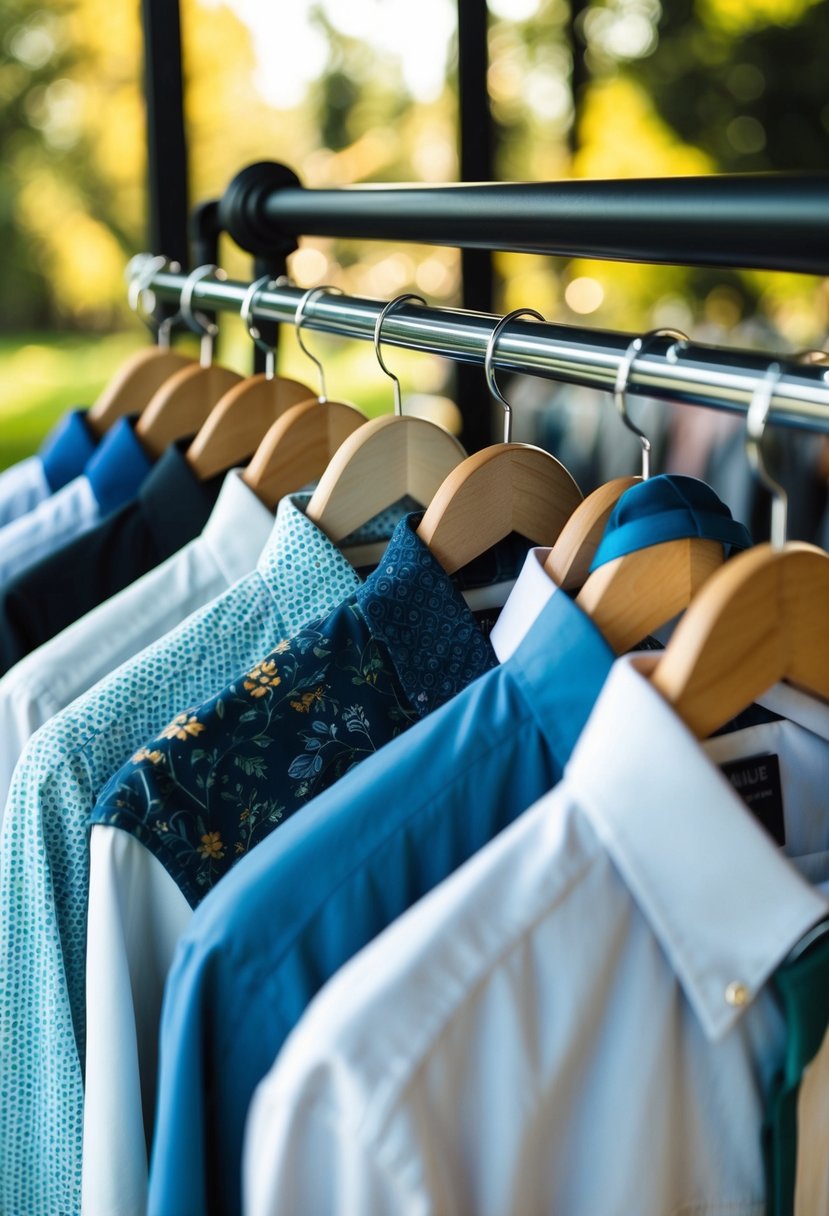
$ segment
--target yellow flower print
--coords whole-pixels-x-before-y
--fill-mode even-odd
[[[150,750],[145,747],[143,747],[132,756],[132,762],[138,764],[148,759],[152,764],[157,764],[161,762],[163,758],[162,753],[158,750]]]
[[[281,677],[276,674],[276,664],[272,659],[258,664],[248,675],[244,682],[244,688],[254,697],[258,698],[264,696],[271,688],[281,684]]]
[[[202,843],[199,847],[198,852],[206,858],[218,860],[224,858],[224,849],[220,833],[218,832],[211,832],[201,836]]]
[[[240,822],[244,822],[250,818],[250,812],[249,808],[244,808],[240,815]]]
[[[282,654],[288,651],[290,647],[290,641],[287,639],[283,639],[278,643],[274,649],[275,653]]]
[[[324,691],[323,686],[319,686],[312,691],[302,694],[299,700],[290,701],[290,705],[297,713],[305,713],[309,712],[312,705],[321,699]]]
[[[166,739],[178,739],[185,742],[188,737],[194,737],[201,733],[206,728],[193,716],[185,712],[178,715],[161,733],[159,738]]]
[[[244,853],[244,844],[241,842],[236,842],[235,847],[235,851],[238,856]]]

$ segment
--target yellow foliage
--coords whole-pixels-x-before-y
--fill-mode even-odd
[[[588,92],[580,126],[580,149],[573,160],[573,175],[577,177],[596,178],[653,177],[702,174],[713,172],[716,165],[700,149],[683,143],[658,116],[645,92],[630,79],[619,76],[595,86]]]
[[[754,29],[770,25],[793,25],[809,10],[822,0],[700,0],[698,7],[703,20],[719,31],[733,36],[746,33]]]

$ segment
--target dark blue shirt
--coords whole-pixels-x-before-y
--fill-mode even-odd
[[[409,516],[400,523],[374,574],[325,619],[312,623],[294,637],[279,640],[270,654],[207,702],[181,713],[105,786],[91,820],[130,831],[162,862],[194,908],[231,867],[297,810],[342,777],[348,771],[497,664],[494,652],[462,595],[415,532],[418,516]],[[514,561],[507,576],[519,573]],[[514,553],[521,559],[525,546]]]

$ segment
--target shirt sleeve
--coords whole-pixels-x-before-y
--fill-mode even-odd
[[[155,1100],[160,1012],[164,983],[178,939],[190,921],[193,912],[164,868],[138,841],[115,828],[98,825],[91,830],[86,989],[87,1030],[82,1179],[82,1216],[144,1216],[147,1202],[147,1145],[151,1139]]]
[[[268,1078],[262,1084],[254,1097],[246,1127],[243,1170],[244,1213],[248,1216],[280,1216],[285,1213],[404,1213],[408,1216],[423,1216],[432,1209],[424,1192],[411,1189],[403,1173],[386,1171],[378,1156],[360,1135],[355,1117],[306,1092],[289,1101]]]

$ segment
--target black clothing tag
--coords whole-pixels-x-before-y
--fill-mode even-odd
[[[719,767],[750,810],[780,846],[785,846],[785,825],[779,762],[778,756],[773,754],[763,754],[725,763]]]
[[[501,608],[487,608],[489,609],[474,610],[473,615],[481,630],[485,638],[488,638],[500,614]]]

